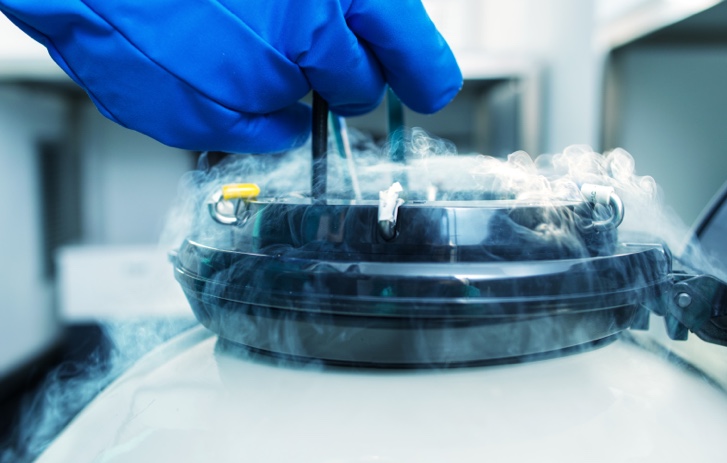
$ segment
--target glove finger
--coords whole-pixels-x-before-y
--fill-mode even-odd
[[[214,150],[232,152],[274,152],[289,149],[303,143],[310,133],[310,108],[297,102],[282,109],[264,114],[252,113],[225,106],[152,61],[134,47],[121,47],[118,42],[108,42],[108,49],[96,44],[86,50],[80,42],[77,52],[93,58],[95,53],[107,54],[113,53],[115,63],[113,67],[96,67],[89,69],[82,66],[71,67],[63,60],[70,52],[60,51],[51,45],[49,51],[59,64],[70,73],[76,81],[81,83],[102,114],[123,126],[146,134],[167,145],[190,150]]]
[[[320,1],[312,12],[312,17],[308,20],[319,27],[313,27],[307,41],[303,40],[295,43],[300,51],[296,54],[296,63],[300,66],[311,85],[329,104],[331,110],[343,116],[359,115],[375,109],[381,102],[385,89],[385,79],[377,59],[368,46],[360,41],[347,25],[338,1]]]
[[[308,83],[327,100],[332,110],[342,115],[360,114],[375,108],[382,98],[385,82],[378,60],[368,47],[360,41],[347,25],[339,0],[319,0],[304,2],[297,0],[278,0],[267,2],[252,0],[216,0],[251,29],[256,35],[287,59],[304,75]]]
[[[381,103],[386,87],[385,79],[378,63],[373,54],[367,47],[358,44],[352,45],[350,43],[343,47],[332,46],[326,55],[324,48],[316,48],[316,53],[308,56],[299,63],[311,85],[329,104],[330,110],[342,116],[354,116],[363,114],[373,110]],[[355,42],[355,37],[349,31],[347,39]]]
[[[199,135],[196,140],[189,140],[199,146],[219,146],[215,150],[242,153],[270,153],[286,151],[303,145],[309,137],[311,132],[311,111],[309,106],[299,103],[275,112],[263,115],[233,113],[228,116],[232,123],[226,131],[221,133],[217,127],[211,125],[206,132]]]
[[[311,134],[311,111],[309,106],[299,103],[268,114],[241,113],[221,106],[201,95],[172,91],[164,94],[167,98],[152,103],[156,110],[150,111],[149,106],[141,103],[128,105],[124,111],[111,113],[106,109],[107,105],[89,92],[92,100],[102,114],[123,126],[149,136],[167,145],[193,151],[219,151],[235,153],[270,153],[286,151],[301,146]],[[184,116],[180,117],[180,111],[185,112]]]
[[[436,112],[447,104],[457,93],[462,85],[462,76],[453,53],[427,14],[420,0],[342,0],[346,21],[354,33],[366,42],[382,65],[384,75],[394,91],[406,105],[417,112],[426,113]]]

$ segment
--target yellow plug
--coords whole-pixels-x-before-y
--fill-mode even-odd
[[[241,199],[252,199],[258,196],[260,192],[259,186],[253,183],[239,183],[237,184],[228,184],[222,186],[222,196],[224,200]]]

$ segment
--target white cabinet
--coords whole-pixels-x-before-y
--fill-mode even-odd
[[[710,8],[722,2],[722,0],[595,0],[598,24],[597,42],[603,48],[612,49],[632,42]]]

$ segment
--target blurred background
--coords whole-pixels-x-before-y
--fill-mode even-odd
[[[521,149],[533,154],[561,152],[569,144],[588,144],[600,152],[622,146],[634,156],[638,175],[652,175],[663,190],[666,201],[688,226],[695,223],[727,178],[727,2],[709,0],[425,0],[426,8],[455,52],[466,79],[463,91],[449,107],[434,116],[407,115],[407,123],[453,141],[461,151],[503,156]],[[173,149],[105,120],[88,99],[58,68],[43,49],[0,16],[0,320],[0,411],[2,430],[10,428],[17,405],[54,365],[90,354],[103,338],[98,324],[126,320],[190,317],[191,313],[175,281],[159,236],[182,174],[195,166],[197,154]],[[718,376],[727,375],[727,353],[695,340],[669,347]],[[348,123],[380,137],[385,134],[383,109]]]

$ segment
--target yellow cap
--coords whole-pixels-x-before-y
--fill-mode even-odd
[[[255,183],[240,183],[238,184],[228,184],[222,186],[222,195],[224,200],[239,199],[251,199],[257,197],[260,192],[260,188]]]

